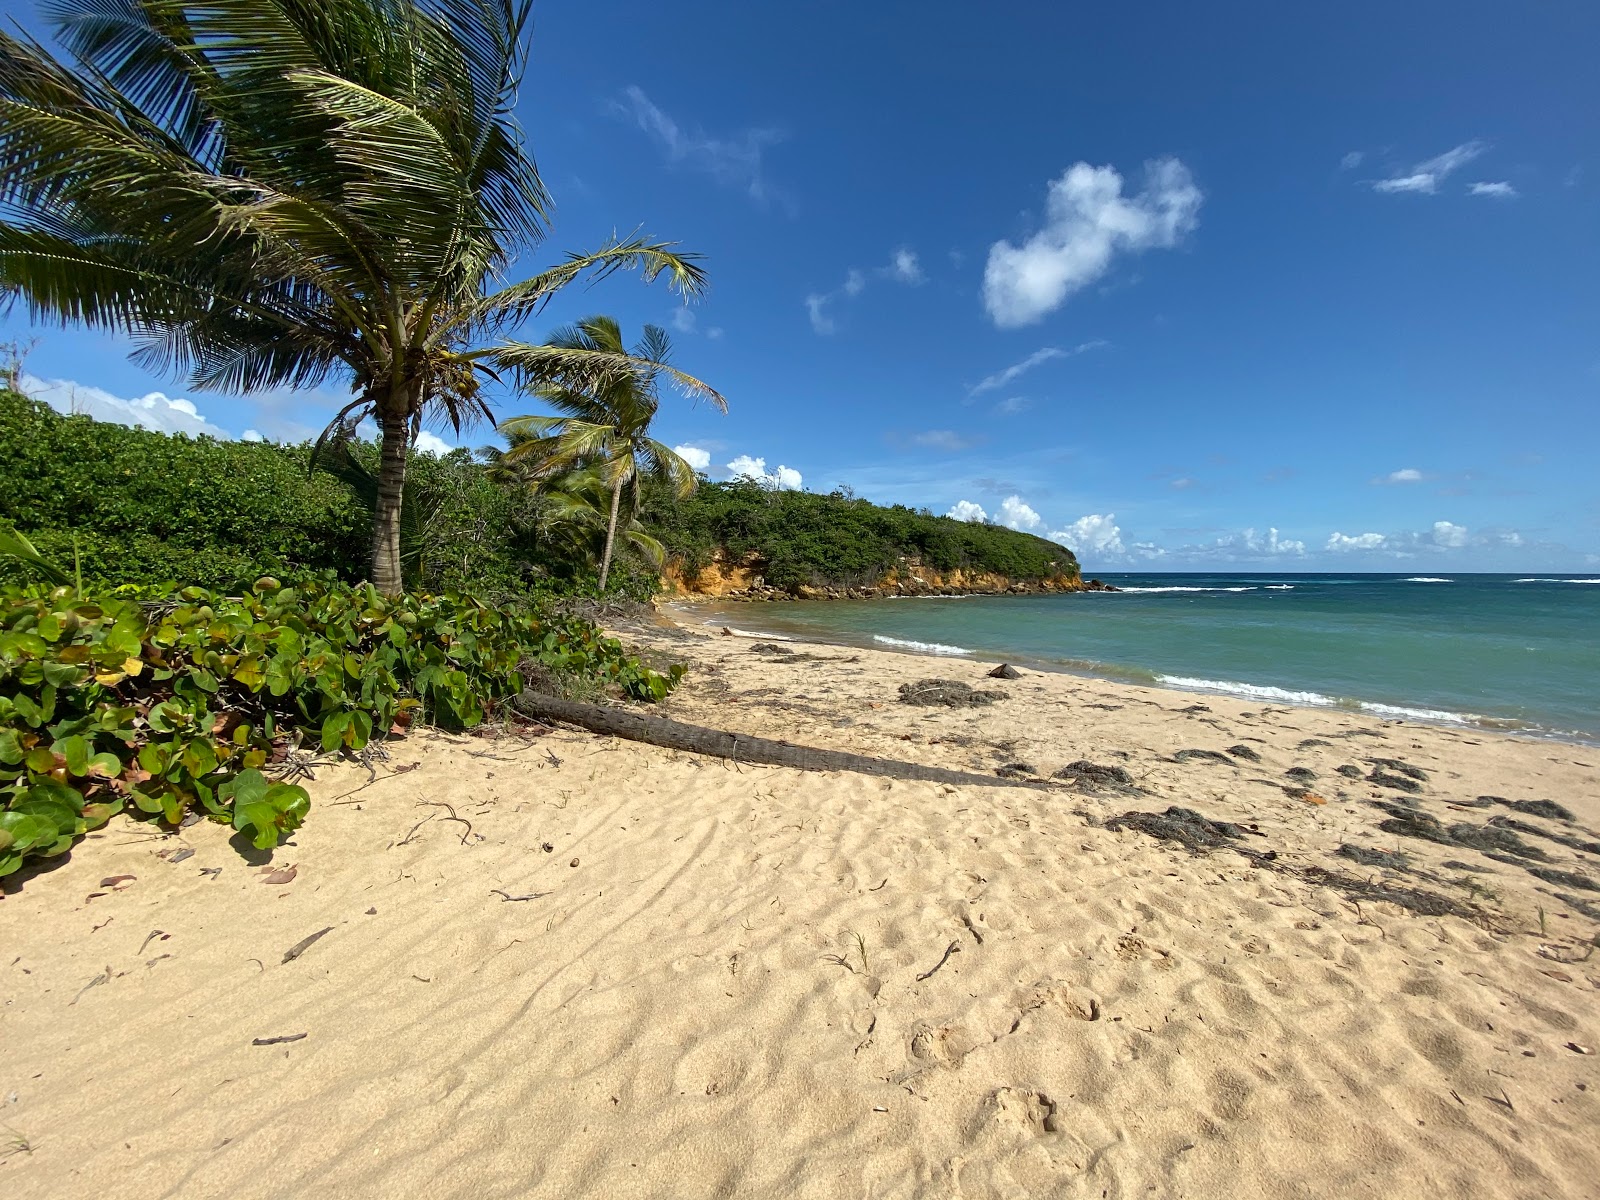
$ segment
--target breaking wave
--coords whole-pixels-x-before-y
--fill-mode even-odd
[[[944,644],[896,638],[875,633],[872,638],[875,642],[910,650],[920,653],[947,656],[963,656],[970,655],[974,652],[965,648]]]

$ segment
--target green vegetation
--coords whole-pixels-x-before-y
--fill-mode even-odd
[[[582,386],[554,382],[536,389],[536,395],[559,415],[514,417],[499,427],[511,445],[500,461],[509,468],[525,467],[529,480],[549,480],[585,470],[597,473],[607,486],[610,502],[597,586],[606,590],[623,491],[628,490],[630,514],[638,509],[642,480],[649,479],[680,499],[695,491],[696,479],[692,466],[671,449],[648,434],[659,407],[658,380],[665,374],[693,393],[698,390],[725,411],[723,398],[669,366],[670,338],[659,326],[647,325],[640,343],[630,352],[625,348],[618,323],[610,317],[592,317],[554,334],[549,344],[563,350],[621,356],[630,353],[640,365]]]
[[[71,587],[0,594],[0,876],[15,872],[29,855],[56,855],[125,806],[176,825],[192,810],[230,824],[259,848],[273,847],[302,823],[310,804],[306,790],[287,780],[300,744],[359,755],[374,740],[415,720],[456,729],[479,724],[498,701],[521,690],[525,665],[603,681],[638,699],[662,699],[683,669],[664,675],[645,669],[585,621],[512,614],[460,595],[386,597],[375,588],[308,581],[292,587],[264,577],[235,599],[194,587],[150,601],[119,593],[81,595]]]
[[[839,490],[827,495],[767,489],[747,479],[723,483],[703,483],[692,496],[680,499],[658,492],[648,493],[640,518],[689,576],[709,564],[719,552],[732,563],[753,555],[761,561],[766,582],[781,589],[802,585],[869,586],[904,559],[914,559],[930,570],[995,573],[1016,580],[1038,580],[1063,575],[1076,578],[1079,564],[1071,551],[1042,538],[993,525],[968,523],[901,506],[881,507]]]
[[[382,432],[370,532],[370,578],[386,594],[402,590],[402,516],[409,446],[425,414],[442,414],[455,426],[490,413],[479,393],[480,378],[498,368],[524,386],[593,381],[636,366],[626,354],[509,344],[502,340],[573,280],[637,267],[648,281],[663,274],[686,297],[703,291],[706,277],[692,257],[639,237],[610,243],[506,286],[501,274],[544,241],[551,202],[512,113],[524,65],[531,0],[56,0],[44,13],[72,61],[63,65],[38,42],[0,31],[0,289],[24,299],[33,317],[128,334],[143,364],[186,376],[197,390],[240,392],[345,380],[354,395],[334,426],[371,414]]]

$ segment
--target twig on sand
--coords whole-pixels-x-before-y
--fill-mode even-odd
[[[285,952],[281,963],[286,964],[298,958],[316,942],[328,933],[332,931],[333,927],[326,927],[302,939]]]
[[[252,1039],[252,1046],[268,1046],[296,1042],[304,1039],[309,1035],[303,1032],[298,1034]]]
[[[451,805],[445,802],[419,801],[419,803],[446,809],[449,815],[445,819],[466,825],[466,832],[461,835],[461,844],[465,845],[468,839],[473,833],[473,827],[469,821],[459,816]]]
[[[961,948],[960,943],[952,940],[948,945],[941,959],[928,971],[916,976],[916,980],[920,982],[930,977],[940,969],[953,954],[960,952]]]
[[[405,837],[394,845],[398,846],[408,845],[416,833],[424,824],[433,819],[439,814],[433,812],[414,825]]]
[[[531,901],[552,894],[548,891],[516,895],[510,894],[499,889],[491,889],[491,893],[501,896],[504,902],[510,902]]]

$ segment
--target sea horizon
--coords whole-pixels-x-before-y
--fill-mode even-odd
[[[1305,708],[1337,708],[1387,718],[1521,734],[1587,744],[1600,743],[1600,714],[1592,700],[1592,681],[1599,677],[1600,575],[1415,571],[1405,572],[1085,572],[1120,590],[1052,595],[964,595],[757,604],[692,602],[690,621],[733,626],[744,632],[957,658],[996,658],[1039,669]]]

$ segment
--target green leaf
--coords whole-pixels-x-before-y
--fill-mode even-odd
[[[25,756],[21,743],[19,734],[13,729],[5,728],[0,730],[0,764],[13,765],[21,763]]]
[[[340,712],[328,716],[323,723],[321,733],[321,743],[324,751],[331,752],[343,745],[345,730],[350,726],[350,713]]]
[[[90,750],[89,743],[81,735],[74,735],[58,740],[53,748],[65,758],[67,769],[72,775],[81,777],[87,772]]]

